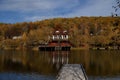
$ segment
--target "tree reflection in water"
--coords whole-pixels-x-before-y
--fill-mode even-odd
[[[88,76],[94,76],[92,77],[99,76],[120,76],[120,52],[119,50],[117,51],[112,50],[108,51],[99,51],[83,50],[80,50],[76,51],[62,51],[48,52],[30,51],[0,51],[0,72],[19,72],[23,73],[25,72],[29,73],[33,72],[37,73],[36,72],[43,75],[56,75],[63,64],[83,64],[83,65]]]
[[[57,74],[57,73],[63,64],[68,64],[68,61],[69,51],[62,51],[46,52],[33,52],[35,51],[27,52],[29,51],[25,52],[11,51],[5,51],[4,53],[0,54],[0,71],[8,71],[23,72],[36,72],[42,74],[49,75],[53,74]]]

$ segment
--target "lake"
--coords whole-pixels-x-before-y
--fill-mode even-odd
[[[118,50],[82,50],[64,51],[45,52],[27,50],[25,51],[19,51],[11,50],[3,51],[5,50],[0,50],[0,80],[56,80],[56,77],[63,64],[82,64],[84,68],[89,80],[120,80],[120,51]]]

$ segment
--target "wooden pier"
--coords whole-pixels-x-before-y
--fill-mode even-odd
[[[57,77],[57,80],[88,80],[87,76],[86,75],[85,71],[82,65],[80,64],[67,64],[63,65],[63,66],[60,71]]]
[[[54,46],[40,46],[39,49],[41,51],[60,51],[58,50],[65,51],[70,51],[70,48],[72,47],[68,46],[64,47]]]

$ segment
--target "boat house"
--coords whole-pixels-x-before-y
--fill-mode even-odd
[[[49,38],[49,42],[44,44],[45,45],[40,45],[39,48],[40,51],[51,51],[60,50],[65,51],[69,51],[71,47],[71,45],[69,41],[69,37],[68,32],[67,30],[56,30],[52,33],[53,34],[48,37]]]

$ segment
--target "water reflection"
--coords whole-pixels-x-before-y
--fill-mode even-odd
[[[80,63],[84,65],[87,75],[92,76],[116,76],[116,75],[120,76],[120,51],[75,51],[73,52],[77,54],[71,54],[71,55],[70,59],[69,57],[70,63]],[[72,51],[71,53],[73,53]]]
[[[100,76],[120,76],[120,51],[89,51],[81,50],[79,51],[70,51],[72,52],[66,51],[62,51],[48,52],[30,51],[0,51],[0,72],[11,72],[30,73],[34,72],[43,75],[57,75],[57,74],[59,70],[62,66],[64,64],[83,64],[83,65],[88,76],[93,76],[91,77]]]
[[[51,56],[52,64],[55,65],[56,65],[56,69],[59,70],[61,66],[61,65],[66,64],[68,64],[69,60],[69,58],[68,57],[70,52],[68,51],[56,51],[52,52],[52,58]]]
[[[60,64],[60,63],[63,64],[68,64],[68,58],[69,52],[65,51],[59,51],[55,52],[52,52],[52,63],[55,64],[55,63]]]
[[[69,59],[68,60],[69,52],[67,51],[62,51],[46,52],[33,52],[35,51],[31,52],[33,51],[27,52],[23,52],[19,51],[21,52],[15,51],[6,51],[2,53],[1,51],[0,58],[0,69],[1,73],[3,71],[8,71],[23,72],[37,72],[41,74],[49,75],[53,74],[57,74],[57,73],[63,64],[67,64]]]

